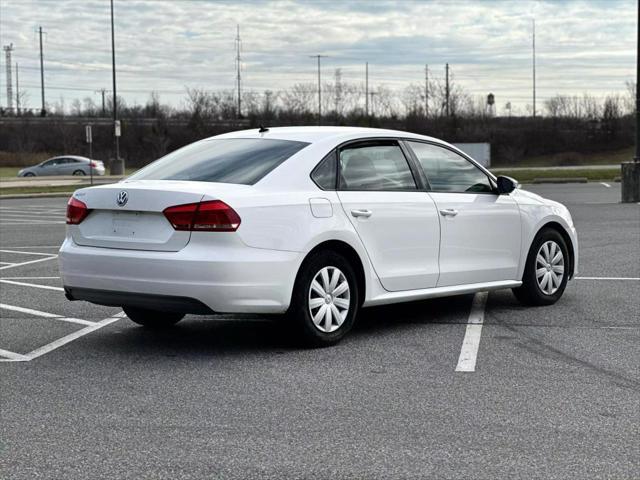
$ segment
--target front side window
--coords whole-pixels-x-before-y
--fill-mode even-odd
[[[242,184],[251,185],[257,182],[283,162],[309,144],[308,143],[295,141],[268,139],[253,139],[231,138],[229,139],[214,139],[198,142],[179,149],[154,162],[128,178],[128,180],[180,180]]]
[[[417,190],[416,184],[407,161],[399,145],[393,141],[377,144],[366,144],[347,147],[341,150],[339,159],[340,171],[340,189],[345,190],[376,191],[388,191]]]
[[[455,152],[439,146],[425,143],[409,141],[407,143],[415,154],[429,182],[432,192],[487,193],[494,192],[488,176],[475,165]]]

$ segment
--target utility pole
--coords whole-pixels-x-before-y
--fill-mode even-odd
[[[99,93],[101,94],[102,104],[102,116],[104,117],[106,116],[106,112],[105,95],[107,91],[105,88],[98,90],[95,91],[95,93]]]
[[[621,167],[621,199],[622,203],[636,203],[640,202],[640,87],[640,52],[636,50],[636,112],[636,135],[635,156],[633,161],[622,162]],[[640,47],[640,23],[636,22],[637,30],[637,46]],[[637,21],[640,22],[640,2],[638,5]]]
[[[16,75],[16,115],[20,115],[20,98],[19,77],[19,67],[17,61],[15,65]]]
[[[321,58],[325,58],[328,56],[319,54],[310,56],[310,58],[317,58],[317,64],[318,86],[318,125],[321,125],[322,121],[321,104]]]
[[[241,47],[240,28],[238,23],[237,27],[236,48],[236,57],[237,79],[237,119],[241,118],[241,52]]]
[[[369,98],[368,100],[369,94],[368,89],[369,85],[368,64],[368,62],[366,62],[365,67],[365,115],[368,119],[369,113]]]
[[[43,47],[42,37],[43,33],[42,26],[39,26],[39,36],[40,58],[40,62],[41,84],[41,116],[46,116],[45,101],[45,95],[44,72]]]
[[[534,119],[536,116],[536,55],[535,34],[535,19],[532,20],[532,64],[533,86],[533,104],[532,113]]]
[[[4,52],[5,50],[6,66],[6,80],[7,84],[6,86],[7,106],[9,113],[13,108],[13,100],[12,77],[12,57],[11,59],[13,48],[14,50],[13,44],[10,44],[3,47]]]
[[[124,161],[121,167],[122,171],[120,173],[120,167],[118,164],[120,160],[119,151],[119,134],[120,134],[118,126],[117,109],[116,71],[115,54],[115,43],[114,20],[114,0],[110,0],[111,24],[111,32],[112,54],[112,63],[113,101],[114,143],[115,155],[114,162],[116,162],[117,167],[111,169],[111,174],[124,174]]]
[[[446,72],[445,93],[445,109],[447,118],[450,114],[450,95],[449,74],[449,65],[447,62],[446,67]]]
[[[371,104],[371,117],[373,117],[375,116],[374,107],[374,95],[378,94],[372,90],[369,94],[371,98],[370,102]]]
[[[429,95],[428,74],[429,73],[428,68],[428,64],[425,64],[425,118],[428,118],[429,109],[428,106]]]

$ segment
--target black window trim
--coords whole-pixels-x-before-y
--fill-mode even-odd
[[[434,193],[448,193],[498,195],[496,176],[472,158],[460,150],[455,149],[445,144],[437,142],[413,138],[408,138],[404,137],[401,142],[407,142],[406,147],[418,167],[421,174],[424,175],[425,181],[428,186],[427,191]],[[431,189],[429,180],[426,173],[420,164],[419,160],[416,155],[408,144],[409,142],[422,143],[431,145],[442,148],[456,154],[469,162],[480,170],[484,174],[488,177],[489,183],[492,188],[492,192],[476,192],[472,191],[458,192],[446,192],[436,191]]]

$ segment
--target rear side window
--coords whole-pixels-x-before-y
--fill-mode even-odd
[[[316,167],[312,172],[311,175],[312,180],[323,190],[334,190],[336,186],[337,160],[337,156],[335,151],[333,151],[325,157]]]
[[[128,178],[131,180],[181,180],[228,183],[252,185],[261,179],[279,165],[306,146],[309,143],[293,141],[269,139],[233,139],[213,139],[192,144],[175,151],[156,161]]]
[[[340,189],[345,190],[375,191],[414,190],[418,189],[407,161],[401,149],[397,143],[393,143],[367,144],[344,148],[340,153]]]

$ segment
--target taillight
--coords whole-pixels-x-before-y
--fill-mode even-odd
[[[241,222],[241,220],[237,213],[229,206],[220,200],[209,201],[180,205],[166,208],[163,212],[175,230],[184,231],[213,231],[232,232],[237,230]]]
[[[79,224],[86,218],[90,211],[87,207],[85,203],[82,202],[73,197],[71,197],[68,202],[67,206],[66,223],[70,225],[75,225]]]
[[[91,161],[90,163],[90,167],[95,168],[97,167],[97,164],[95,162]]]

